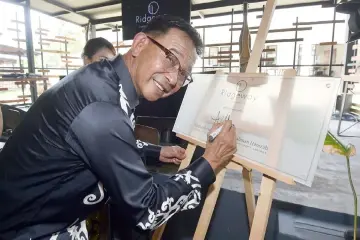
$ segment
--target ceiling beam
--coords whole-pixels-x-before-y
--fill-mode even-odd
[[[312,6],[321,5],[325,3],[325,1],[317,1],[319,2],[301,3],[285,5],[278,5],[277,4],[276,9],[285,9],[292,8],[303,7]],[[210,17],[214,17],[230,15],[233,12],[229,11],[227,12],[218,13],[210,14],[204,14],[204,16],[208,18]],[[251,9],[252,8],[248,9],[248,12],[262,12],[263,10],[263,8],[255,8]],[[241,14],[244,12],[241,10],[239,11],[234,11],[234,14]],[[200,19],[200,17],[198,16],[194,16],[190,18],[193,20],[196,19]],[[219,3],[222,3],[222,1],[219,1]],[[226,6],[221,6],[224,7]]]
[[[60,16],[70,13],[67,11],[58,11],[60,12],[56,12],[48,15],[51,15],[49,16],[56,17]],[[76,11],[75,8],[74,10]]]
[[[107,18],[97,19],[91,21],[91,24],[95,25],[97,24],[101,24],[115,22],[122,21],[122,16],[119,16],[115,17],[111,17]]]
[[[191,10],[192,11],[198,11],[205,10],[211,8],[227,7],[239,5],[239,0],[222,0],[224,1],[219,1],[207,3],[199,4],[192,5]],[[285,5],[280,5],[276,6],[276,9],[281,9],[301,7],[321,5],[328,2],[332,2],[332,0],[328,0],[330,1],[321,1],[306,3],[301,3]],[[120,16],[116,16],[118,17],[113,17],[100,19],[96,19],[90,22],[93,24],[102,24],[111,22],[115,22],[122,21],[122,17]],[[227,11],[229,12],[225,12],[213,14],[203,14],[205,18],[212,17],[223,16],[231,14],[231,11]],[[248,12],[262,12],[264,8],[257,8],[255,9],[248,9]],[[265,1],[257,0],[248,0],[248,3],[263,2],[265,3]],[[194,16],[190,18],[193,19],[199,19],[202,17],[198,16]],[[243,11],[234,11],[234,14],[239,14],[243,13]]]
[[[83,17],[86,18],[91,21],[92,20],[94,20],[89,15],[82,13],[78,13],[73,9],[69,6],[60,2],[59,2],[56,0],[43,0],[46,2],[53,5],[63,9],[68,12],[71,13],[73,13]]]
[[[0,0],[0,2],[3,2],[12,4],[20,6],[24,6],[23,2],[25,1],[8,0]]]
[[[227,6],[232,6],[241,4],[244,1],[242,0],[241,1],[241,3],[239,3],[239,0],[221,0],[223,1],[210,2],[212,3],[196,4],[191,6],[191,11],[199,11],[204,10],[210,8],[215,8]],[[110,21],[122,21],[122,17],[120,16],[116,17],[114,17],[99,19],[92,21],[92,24],[100,24],[107,23]],[[248,0],[249,3],[259,2],[263,2],[263,0]]]
[[[98,32],[99,31],[105,31],[112,30],[112,28],[100,28],[95,30]]]
[[[205,19],[205,18],[204,14],[200,11],[197,11],[198,14],[201,19]]]
[[[121,1],[107,1],[109,2],[104,2],[87,6],[84,7],[74,8],[72,10],[77,13],[89,10],[97,9],[100,8],[110,6],[121,4]],[[51,14],[50,15],[54,17],[60,16],[69,13],[66,11],[62,11],[58,12]]]
[[[13,4],[17,5],[21,4],[25,2],[25,0],[0,0],[0,2],[12,3]],[[22,4],[21,6],[23,6]]]
[[[111,28],[116,28],[116,25],[108,23],[104,25]]]
[[[23,6],[22,1],[18,1],[4,0],[0,0],[0,2],[5,2],[10,3],[15,5],[24,7],[24,4]],[[82,27],[82,25],[80,24],[67,19],[61,18],[63,17],[58,17],[58,19],[59,19],[66,22]],[[50,14],[39,9],[37,9],[33,7],[31,9],[36,11],[45,15],[49,15]]]
[[[76,11],[82,12],[83,11],[95,9],[109,6],[117,5],[121,4],[121,1],[110,1],[108,2],[104,2],[100,3],[87,6],[76,8]]]
[[[66,5],[60,3],[55,0],[45,0],[45,1],[58,7],[62,8],[67,11],[63,11],[51,14],[35,9],[34,10],[38,11],[47,15],[53,16],[65,21],[72,23],[79,26],[84,26],[70,20],[64,19],[60,17],[63,14],[69,13],[74,13],[82,16],[90,20],[94,24],[100,24],[113,22],[122,21],[122,17],[120,16],[100,19],[91,19],[91,17],[85,14],[81,14],[80,12],[93,9],[102,7],[116,5],[122,2],[118,0],[113,0],[103,3],[96,4],[84,7],[74,9]],[[192,11],[197,11],[206,9],[210,8],[214,8],[230,6],[239,5],[239,3],[234,0],[225,0],[208,3],[198,4],[192,5]],[[287,5],[277,6],[276,9],[280,9],[300,7],[320,5],[326,4],[328,6],[334,3],[332,0],[326,1],[320,1],[308,3],[302,3]],[[222,16],[231,14],[231,11],[221,13],[204,15],[204,17],[211,17]],[[7,2],[23,6],[21,3],[21,0],[0,0],[0,1]],[[248,12],[253,12],[262,11],[262,7],[258,9],[249,9]],[[260,2],[264,2],[266,1],[254,0],[248,0],[249,3]],[[242,11],[236,11],[233,13],[237,14],[242,13]],[[190,19],[199,19],[199,16],[195,16]]]
[[[206,3],[197,4],[193,4],[191,8],[191,11],[199,11],[209,9],[217,8],[221,7],[234,6],[238,6],[243,4],[244,2],[244,0],[221,0],[223,1],[218,1]],[[246,2],[250,4],[253,3],[264,2],[264,5],[266,1],[262,0],[247,0]]]
[[[58,18],[59,19],[66,22],[76,25],[82,27],[82,25],[78,23],[64,18],[60,16],[56,18]],[[46,13],[42,12],[45,14],[48,14]]]
[[[207,3],[197,4],[192,5],[191,10],[192,11],[198,11],[223,7],[227,7],[236,6],[242,5],[244,2],[244,0],[224,0],[220,1],[211,2]],[[283,5],[277,5],[277,8],[282,7],[287,8],[293,6],[291,5],[304,6],[309,6],[323,4],[332,5],[334,6],[333,0],[328,0],[326,1],[320,1],[314,2],[302,3]],[[248,4],[255,3],[259,3],[264,2],[262,3],[266,4],[266,1],[262,0],[248,0],[246,1]]]

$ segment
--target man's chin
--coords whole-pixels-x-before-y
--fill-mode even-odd
[[[144,92],[143,95],[144,98],[149,101],[154,101],[158,100],[162,98],[166,98],[173,94],[173,92],[168,92],[168,93],[157,91],[146,91],[148,92]]]
[[[158,94],[150,93],[146,94],[144,94],[143,97],[148,101],[156,101],[161,98],[162,98],[162,96]]]

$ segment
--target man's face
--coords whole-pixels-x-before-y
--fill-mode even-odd
[[[156,37],[148,36],[143,33],[140,33],[135,36],[131,51],[134,59],[132,69],[132,75],[135,86],[139,94],[149,101],[155,101],[161,98],[167,97],[173,94],[179,90],[183,84],[183,81],[191,71],[197,57],[195,47],[189,36],[184,32],[175,28],[169,30],[166,34]],[[149,37],[153,39],[152,41]]]

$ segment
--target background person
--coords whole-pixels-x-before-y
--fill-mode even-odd
[[[87,42],[83,50],[82,58],[85,65],[105,59],[109,59],[113,58],[116,54],[116,51],[113,45],[108,41],[104,38],[100,37],[96,38],[93,38],[87,41]]]

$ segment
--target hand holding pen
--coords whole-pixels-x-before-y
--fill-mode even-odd
[[[231,159],[236,151],[236,129],[231,120],[227,120],[222,123],[214,124],[208,135],[208,142],[203,156],[209,163],[215,172],[218,172],[222,168],[226,166],[226,165]]]

